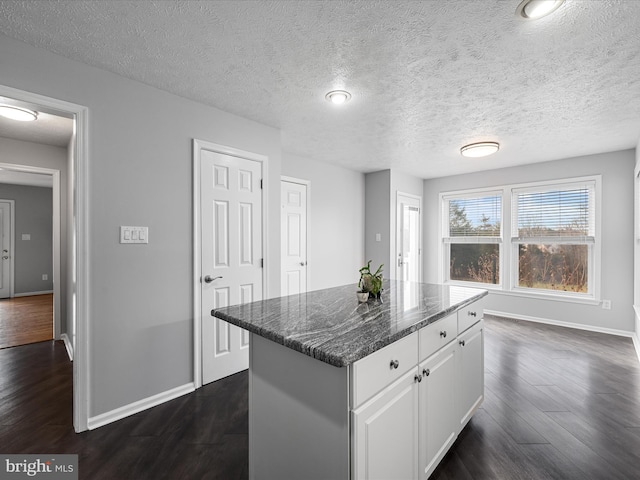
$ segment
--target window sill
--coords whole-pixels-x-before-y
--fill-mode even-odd
[[[557,294],[549,294],[536,292],[514,291],[507,291],[503,290],[501,285],[486,284],[471,282],[449,281],[445,284],[464,287],[485,289],[494,294],[540,300],[556,301],[566,303],[571,303],[597,306],[603,303],[599,300],[592,298],[578,297],[574,296]]]
[[[601,304],[602,302],[593,298],[582,298],[571,296],[566,296],[555,294],[548,294],[533,292],[511,291],[496,290],[492,289],[490,293],[495,293],[501,295],[541,300],[556,301],[566,303],[571,303],[596,306]]]

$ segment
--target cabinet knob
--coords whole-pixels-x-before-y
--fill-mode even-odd
[[[399,361],[397,360],[392,360],[390,363],[390,368],[393,369],[397,369],[399,366]]]
[[[446,331],[442,331],[441,330],[440,335],[442,338],[446,338],[447,334],[447,332]]]
[[[430,370],[428,369],[423,369],[423,376],[429,376],[430,374]]]
[[[420,383],[422,380],[422,376],[416,374],[414,377],[414,384],[415,382]]]
[[[471,312],[473,311],[468,311],[468,316],[476,317],[476,313],[475,311]]]
[[[461,340],[460,342],[459,340],[459,344],[463,347],[465,346],[465,340]]]

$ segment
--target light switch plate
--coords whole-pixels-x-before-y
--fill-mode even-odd
[[[32,238],[31,237],[30,234],[23,234],[22,233],[21,238],[24,242],[25,240],[28,241]]]
[[[148,244],[148,227],[136,226],[120,226],[120,244]]]

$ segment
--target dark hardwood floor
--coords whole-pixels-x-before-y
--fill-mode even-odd
[[[53,294],[31,296],[0,299],[0,349],[44,341],[53,340]]]
[[[576,330],[504,319],[487,318],[485,352],[486,370],[486,400],[431,478],[435,480],[496,479],[500,480],[523,479],[640,479],[640,366],[630,339]],[[72,370],[63,345],[57,341],[0,350],[0,453],[78,453],[80,479],[246,479],[248,475],[247,374],[243,372],[206,386],[196,392],[93,431],[75,434],[72,427]]]

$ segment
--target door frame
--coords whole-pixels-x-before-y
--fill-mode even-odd
[[[309,258],[309,236],[310,214],[311,181],[294,177],[281,175],[280,180],[286,182],[300,184],[306,186],[306,243],[305,247],[306,251],[307,264],[305,269],[307,292],[309,291],[309,280],[310,276],[309,273],[310,269],[308,260]],[[282,260],[281,258],[280,273],[280,283],[282,286]]]
[[[13,298],[15,293],[14,284],[15,274],[14,270],[15,266],[14,264],[15,242],[15,200],[5,199],[0,198],[0,202],[4,202],[9,203],[10,209],[10,233],[11,231],[10,240],[9,254],[10,260],[10,270],[9,274],[10,280],[10,297],[8,298]],[[0,163],[0,168],[4,168],[2,163]]]
[[[73,350],[73,423],[75,432],[81,432],[87,430],[90,399],[90,300],[89,296],[90,278],[89,258],[90,254],[89,217],[89,163],[88,140],[88,107],[6,86],[0,84],[0,95],[21,103],[29,104],[36,109],[47,110],[64,115],[73,116],[75,120],[72,164],[68,174],[73,180],[67,184],[70,191],[72,217],[68,219],[72,227],[71,234],[68,239],[68,273],[70,289],[67,293],[67,299],[71,299],[67,309],[70,314],[68,319],[75,328],[75,342],[72,338]]]
[[[417,200],[420,206],[420,211],[419,246],[420,250],[419,275],[420,282],[424,281],[423,272],[423,258],[422,254],[423,246],[423,203],[422,196],[417,195],[399,191],[396,191],[396,227],[395,252],[393,261],[394,263],[395,278],[399,278],[398,276],[399,268],[397,262],[400,245],[401,227],[402,217],[400,197],[405,197]]]
[[[53,338],[57,340],[61,339],[61,291],[61,213],[60,209],[61,201],[60,180],[60,171],[56,169],[4,163],[0,163],[0,168],[12,171],[48,175],[52,176],[52,219],[53,273],[53,299],[54,303],[53,310]],[[14,261],[13,253],[11,253],[11,297],[15,297],[14,282],[15,278]],[[14,237],[12,240],[12,252],[15,244],[15,232],[12,230]],[[14,220],[12,215],[12,227]]]
[[[201,140],[193,139],[193,224],[193,295],[194,322],[193,327],[193,347],[194,355],[193,374],[194,388],[199,388],[203,386],[202,371],[202,344],[201,285],[202,281],[201,250],[201,239],[202,227],[200,219],[201,212],[200,197],[201,165],[201,151],[206,150],[222,154],[259,162],[262,166],[262,247],[263,253],[262,290],[262,298],[266,298],[268,274],[268,203],[268,156],[251,152],[232,147]]]

